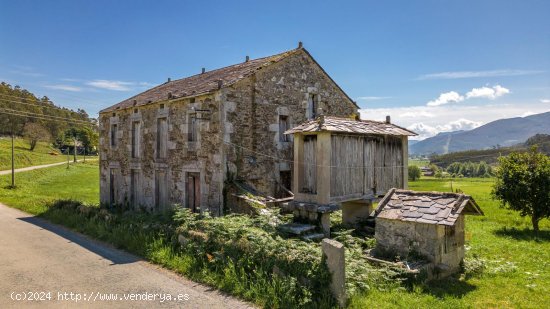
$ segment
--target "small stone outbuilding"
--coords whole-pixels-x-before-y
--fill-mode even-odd
[[[472,197],[464,194],[437,192],[418,192],[406,190],[391,189],[381,201],[375,213],[375,236],[377,243],[375,255],[386,257],[394,257],[398,256],[402,259],[422,259],[432,265],[428,269],[428,278],[440,278],[459,271],[464,257],[465,227],[464,215],[468,214],[475,215],[483,215],[483,213]]]

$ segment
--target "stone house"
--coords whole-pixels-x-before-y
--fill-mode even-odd
[[[328,116],[357,117],[358,107],[300,44],[299,48],[271,56],[252,60],[247,58],[241,63],[211,71],[202,70],[200,74],[177,80],[171,80],[101,111],[99,117],[100,141],[100,198],[102,203],[123,205],[157,211],[173,204],[179,204],[198,212],[207,210],[216,216],[224,213],[224,183],[236,179],[242,181],[271,196],[282,195],[282,187],[291,188],[293,148],[292,138],[282,133],[299,123],[314,118],[321,108]]]
[[[380,202],[375,214],[375,236],[377,243],[375,250],[376,255],[387,257],[393,257],[398,256],[402,258],[422,259],[429,263],[428,272],[428,277],[442,277],[459,271],[464,257],[465,229],[465,214],[482,215],[484,214],[471,196],[455,193],[431,192],[421,192],[392,189]]]

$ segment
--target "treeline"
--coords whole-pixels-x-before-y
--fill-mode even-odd
[[[0,135],[32,136],[37,137],[45,137],[58,146],[63,145],[68,136],[67,132],[71,129],[86,130],[97,132],[97,120],[89,117],[86,111],[82,109],[73,110],[66,108],[57,106],[46,96],[39,98],[29,91],[18,86],[12,87],[9,83],[0,82]]]
[[[453,163],[456,162],[479,162],[483,161],[489,164],[497,164],[499,156],[506,156],[513,152],[527,152],[532,146],[536,146],[539,151],[548,155],[550,155],[550,135],[544,134],[536,134],[528,139],[526,142],[509,147],[496,147],[492,149],[480,150],[473,150],[456,152],[440,155],[432,155],[429,159],[431,163],[445,169]]]
[[[483,161],[478,163],[470,162],[455,162],[451,164],[447,167],[446,172],[452,177],[489,177],[493,176],[493,170],[491,166],[485,162]],[[438,175],[436,171],[436,178]]]

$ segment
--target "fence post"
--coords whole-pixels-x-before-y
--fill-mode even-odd
[[[331,279],[330,288],[334,297],[336,298],[340,307],[345,307],[347,298],[345,287],[345,249],[342,243],[331,239],[325,238],[322,242],[322,250],[325,261],[329,271],[331,274]]]

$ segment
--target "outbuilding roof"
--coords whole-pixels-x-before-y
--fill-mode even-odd
[[[484,215],[477,204],[471,196],[457,193],[435,192],[426,192],[394,189],[389,191],[380,202],[375,213],[376,218],[424,223],[444,225],[450,226],[454,225],[460,214]]]
[[[398,136],[416,136],[416,133],[396,125],[389,123],[370,120],[355,120],[347,118],[343,118],[326,116],[321,116],[312,120],[306,121],[298,126],[286,131],[285,134],[302,133],[309,133],[325,131],[346,133],[363,134],[378,134]]]
[[[300,45],[298,48],[270,56],[266,57],[248,60],[244,62],[225,67],[184,78],[167,82],[152,88],[132,97],[107,108],[103,109],[100,113],[108,112],[116,110],[145,105],[163,100],[191,97],[211,93],[220,89],[234,84],[239,81],[252,75],[259,70],[282,60],[301,51],[310,57],[312,61],[318,65],[321,70],[342,92],[351,102],[357,106],[355,102],[341,89],[315,60],[307,50]]]

